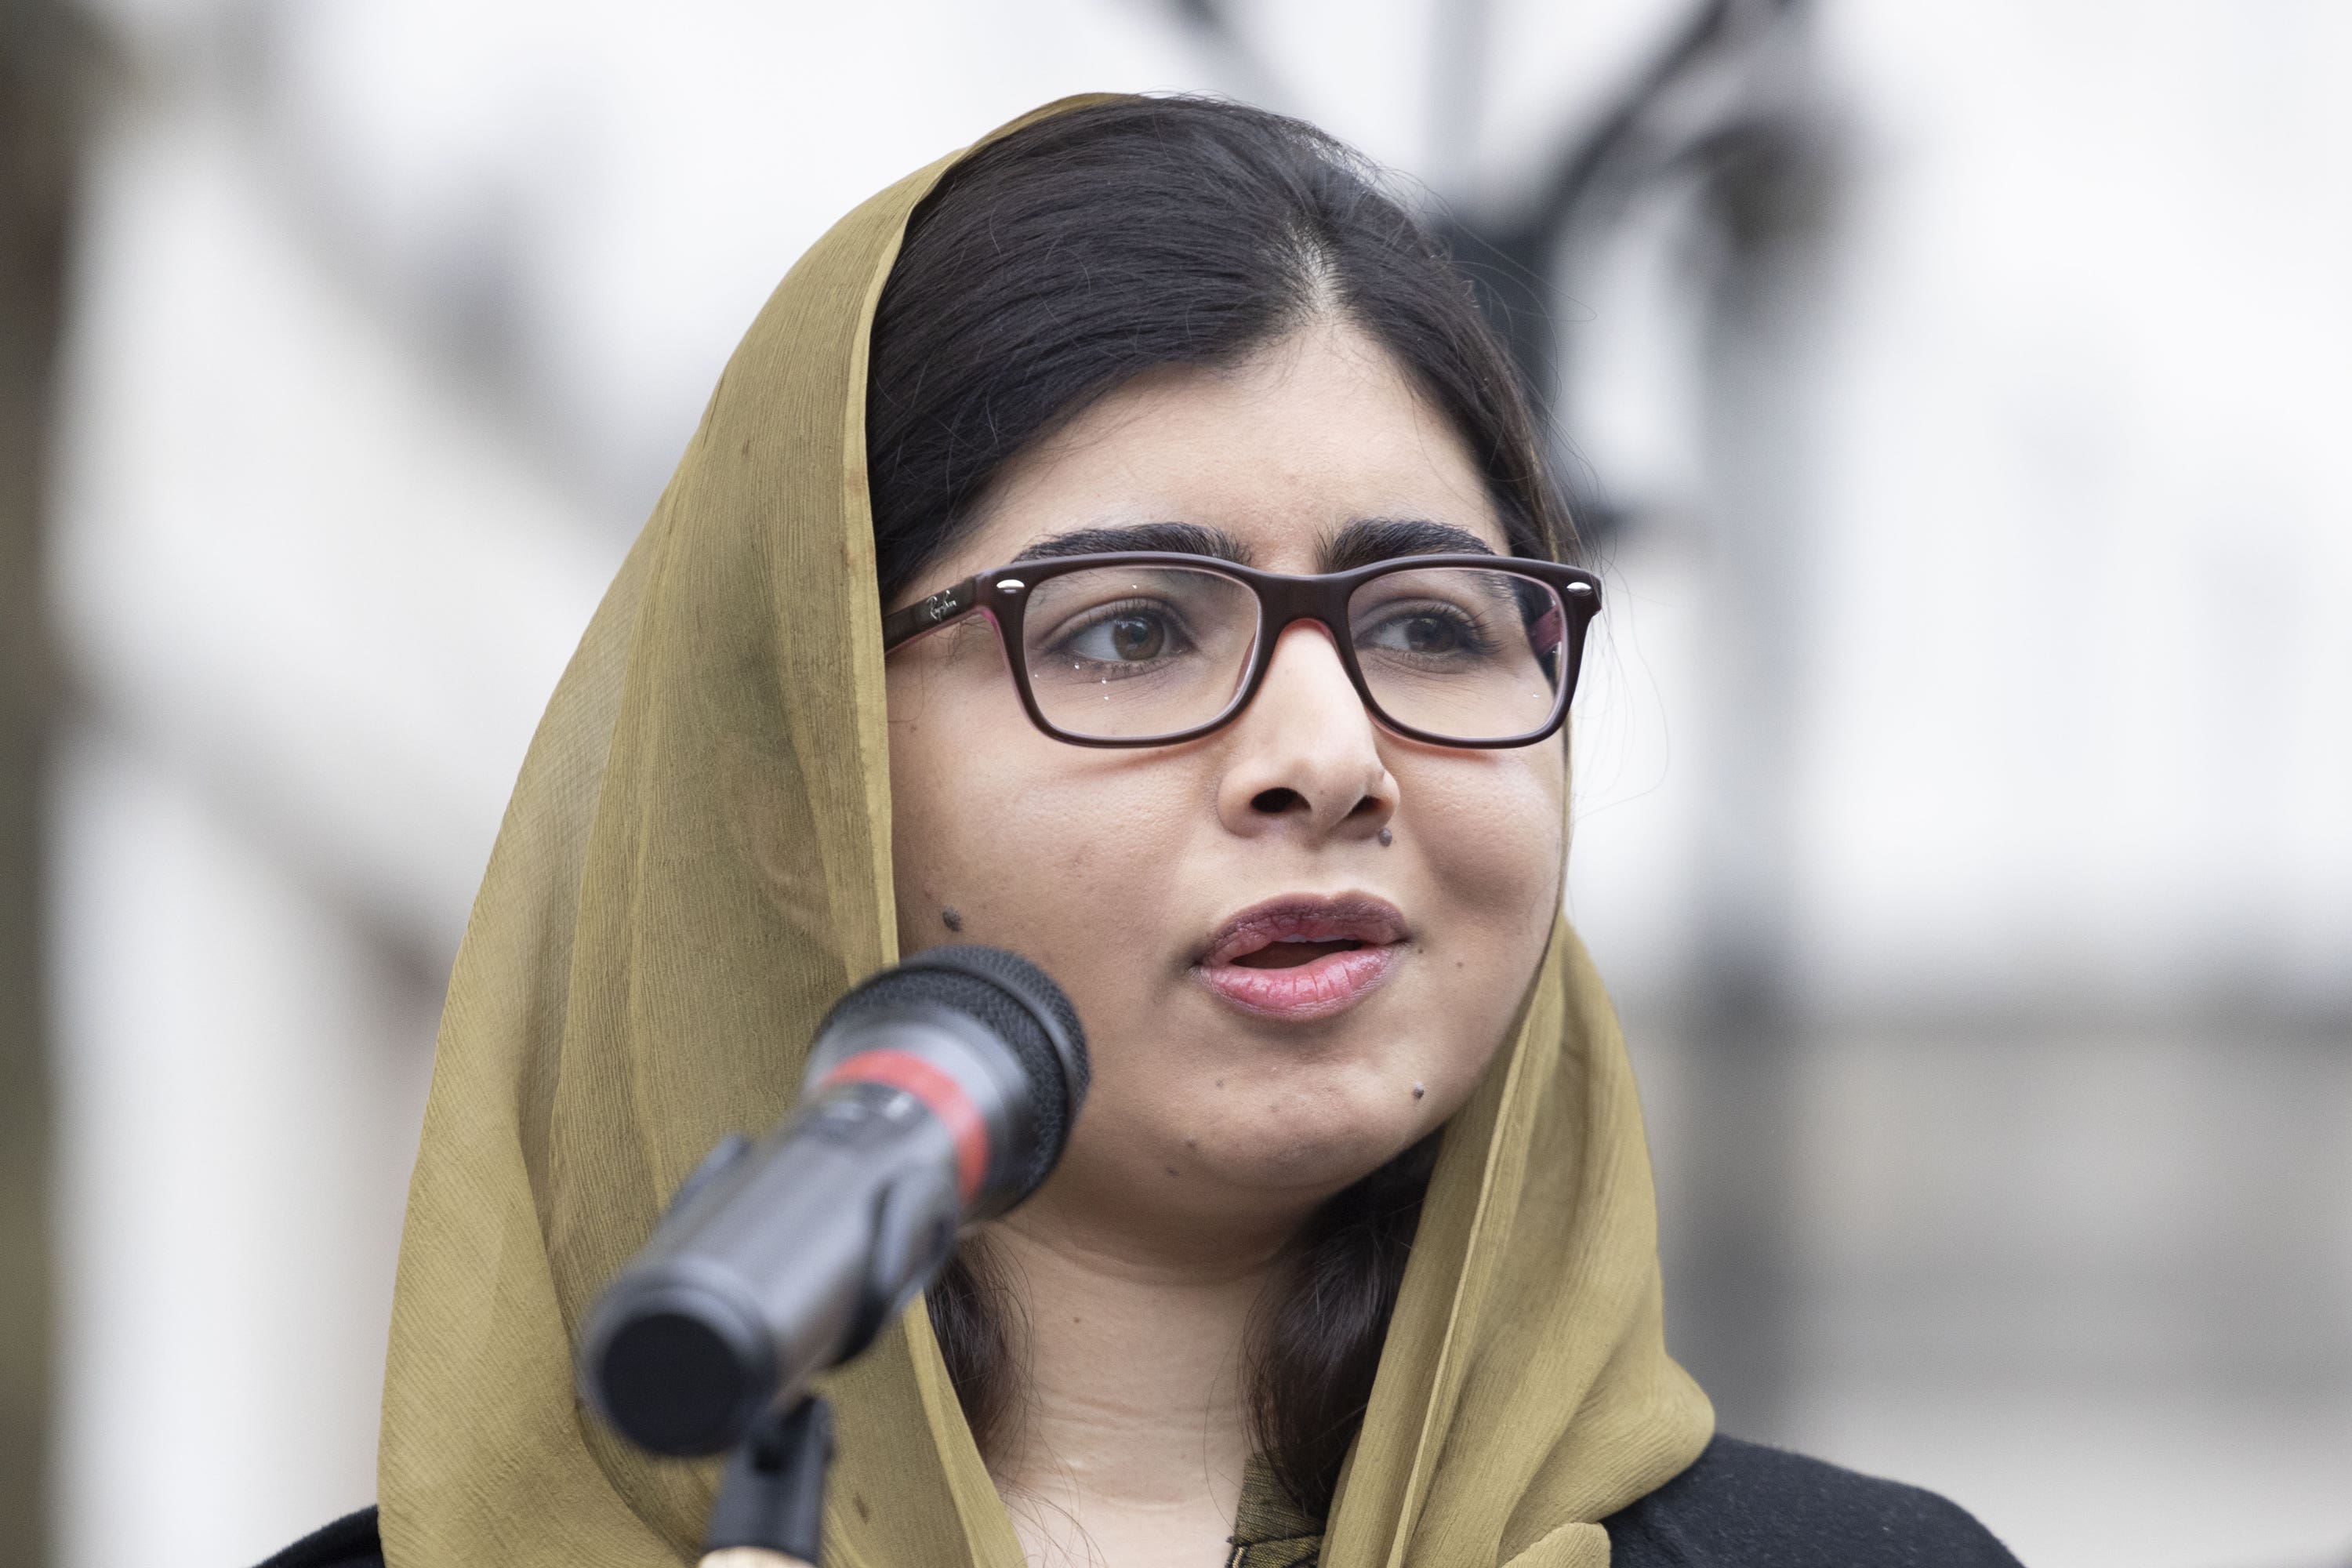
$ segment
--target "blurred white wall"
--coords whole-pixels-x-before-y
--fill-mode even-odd
[[[89,166],[68,359],[55,586],[80,715],[60,766],[57,836],[66,1426],[58,1501],[67,1563],[169,1557],[233,1568],[373,1496],[375,1395],[397,1226],[442,978],[536,712],[743,325],[802,247],[869,191],[1038,100],[1091,88],[1221,89],[1313,117],[1466,209],[1511,201],[1681,11],[1658,0],[1493,1],[1469,113],[1444,88],[1461,5],[1264,0],[1222,49],[1141,0],[821,5],[108,0],[128,67]],[[1794,1396],[1768,1436],[1951,1492],[2037,1564],[2319,1564],[2352,1545],[2352,478],[2344,453],[2352,173],[2352,18],[2319,0],[2234,6],[1832,0],[1814,30],[1848,148],[1848,195],[1810,328],[1811,509],[1797,552],[1796,951],[1806,999],[1791,1234],[1803,1304]],[[1687,259],[1665,215],[1635,222],[1567,323],[1586,365],[1582,456],[1648,520],[1616,550],[1607,637],[1580,703],[1573,911],[1623,1000],[1652,1107],[1670,1274],[1696,1123],[1686,1029],[1711,731],[1710,609],[1728,591],[1696,429]]]
[[[60,1535],[68,1562],[254,1561],[296,1521],[373,1490],[373,1427],[402,1201],[429,1063],[437,989],[529,730],[617,553],[547,479],[516,458],[488,420],[322,267],[218,98],[191,71],[121,107],[95,151],[80,236],[54,556],[58,614],[84,712],[57,777],[57,1010],[62,1140]]]

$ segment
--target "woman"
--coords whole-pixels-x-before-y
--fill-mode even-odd
[[[402,1259],[382,1445],[382,1557],[395,1566],[690,1563],[711,1498],[712,1469],[649,1462],[579,1409],[570,1336],[707,1148],[784,1110],[812,1024],[846,986],[910,950],[977,940],[1034,957],[1072,994],[1094,1046],[1095,1084],[1061,1167],[1028,1204],[972,1238],[926,1301],[829,1385],[841,1426],[824,1551],[834,1564],[1161,1564],[2010,1563],[1982,1529],[1940,1499],[1713,1436],[1706,1398],[1664,1352],[1649,1172],[1633,1084],[1604,994],[1559,912],[1565,847],[1566,707],[1598,583],[1553,561],[1571,542],[1514,378],[1457,275],[1351,156],[1307,127],[1228,104],[1104,98],[1054,105],[881,194],[835,226],[787,277],[729,366],[686,458],[559,687],[523,771],[453,980]],[[377,1519],[363,1513],[291,1551],[288,1563],[377,1562]]]

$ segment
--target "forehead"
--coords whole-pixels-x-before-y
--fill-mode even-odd
[[[945,581],[1020,558],[1029,547],[1064,532],[1174,521],[1216,530],[1242,543],[1255,565],[1299,573],[1323,569],[1322,548],[1351,523],[1371,519],[1426,521],[1465,531],[1507,553],[1504,531],[1468,449],[1448,419],[1422,395],[1394,357],[1352,326],[1318,324],[1287,337],[1235,367],[1176,366],[1152,372],[1108,394],[1008,465],[987,496],[974,526],[934,574]]]

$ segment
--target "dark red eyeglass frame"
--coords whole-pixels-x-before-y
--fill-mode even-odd
[[[1587,628],[1601,607],[1601,580],[1585,569],[1529,558],[1465,552],[1398,556],[1342,573],[1305,575],[1271,573],[1199,554],[1164,552],[1118,552],[1024,561],[976,574],[883,617],[884,653],[977,613],[989,616],[1023,706],[1035,727],[1058,741],[1083,746],[1119,748],[1176,744],[1210,733],[1234,720],[1253,701],[1271,664],[1275,645],[1289,626],[1302,620],[1318,622],[1331,635],[1344,668],[1369,713],[1384,727],[1407,739],[1459,749],[1508,749],[1540,742],[1563,724],[1580,674]],[[1072,572],[1118,566],[1178,567],[1225,575],[1253,590],[1260,618],[1250,666],[1229,706],[1211,721],[1186,730],[1151,736],[1115,738],[1073,734],[1050,722],[1037,704],[1021,648],[1027,593],[1037,584]],[[1381,709],[1359,665],[1347,619],[1348,601],[1361,584],[1386,575],[1436,567],[1465,567],[1517,574],[1550,585],[1563,607],[1566,665],[1551,713],[1543,726],[1515,736],[1472,741],[1440,735],[1398,721]]]

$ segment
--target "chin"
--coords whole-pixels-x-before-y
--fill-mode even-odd
[[[1336,1096],[1327,1100],[1308,1100],[1264,1112],[1237,1127],[1214,1150],[1202,1149],[1216,1173],[1236,1187],[1287,1194],[1334,1194],[1373,1172],[1417,1141],[1429,1126],[1415,1108],[1376,1109],[1352,1103],[1349,1097]]]

